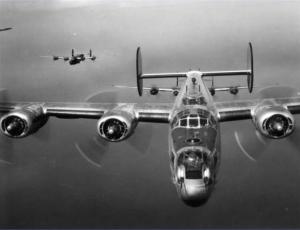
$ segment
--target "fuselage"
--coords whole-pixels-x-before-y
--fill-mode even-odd
[[[177,190],[178,194],[183,201],[192,206],[198,206],[206,202],[210,195],[216,182],[216,177],[220,162],[220,135],[216,109],[211,95],[208,89],[205,85],[202,79],[202,75],[200,71],[189,71],[186,80],[182,86],[176,99],[174,105],[170,118],[169,139],[169,145],[170,165],[172,174],[172,178]]]
[[[79,55],[72,56],[69,62],[70,66],[71,65],[79,64],[80,62],[85,60],[85,55],[83,54],[77,54]]]

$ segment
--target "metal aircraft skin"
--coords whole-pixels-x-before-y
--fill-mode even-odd
[[[248,119],[252,119],[257,131],[266,137],[274,139],[282,138],[291,134],[295,128],[295,122],[292,114],[300,114],[300,97],[290,97],[247,100],[242,101],[214,102],[210,89],[206,86],[204,79],[211,76],[243,75],[247,77],[248,88],[251,93],[253,86],[253,64],[252,47],[249,42],[249,67],[245,70],[223,71],[192,71],[180,73],[167,73],[143,74],[142,69],[141,50],[137,49],[137,88],[140,96],[143,92],[143,80],[151,78],[185,78],[185,82],[181,86],[174,103],[95,103],[15,102],[0,102],[0,112],[4,113],[0,120],[0,128],[3,134],[13,138],[22,138],[34,133],[46,123],[49,117],[97,119],[97,133],[106,140],[113,142],[121,141],[130,137],[139,122],[169,123],[169,153],[172,178],[179,196],[185,203],[191,206],[200,206],[208,200],[215,186],[221,158],[220,139],[220,122]]]
[[[88,54],[78,53],[80,54],[75,54],[74,49],[72,49],[70,57],[66,56],[55,56],[57,55],[49,56],[40,56],[43,57],[52,57],[54,61],[60,60],[68,61],[70,65],[75,65],[80,63],[81,62],[87,60],[85,59],[89,59],[93,61],[97,60],[96,59],[96,56],[92,54],[92,50],[90,49]]]

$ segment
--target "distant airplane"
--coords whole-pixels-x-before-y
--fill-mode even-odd
[[[300,114],[300,96],[285,96],[278,98],[271,98],[221,102],[214,102],[211,92],[204,82],[205,78],[242,75],[247,77],[247,88],[251,94],[253,87],[253,54],[251,42],[249,43],[248,52],[248,68],[243,70],[221,71],[192,71],[177,73],[155,73],[145,74],[142,70],[141,48],[137,49],[136,69],[137,73],[137,90],[140,97],[143,92],[143,80],[147,79],[170,78],[184,78],[185,82],[181,86],[174,103],[120,103],[116,102],[106,103],[95,103],[87,102],[83,103],[27,102],[0,102],[0,112],[7,113],[0,118],[0,129],[6,136],[14,138],[21,138],[34,133],[46,123],[49,117],[98,119],[97,126],[98,135],[105,140],[112,142],[116,142],[124,140],[132,135],[139,122],[169,123],[169,153],[172,178],[180,198],[188,205],[197,206],[204,204],[210,196],[216,183],[216,179],[220,164],[220,122],[251,119],[257,131],[263,136],[270,139],[279,139],[289,136],[295,129],[295,120],[292,114]]]
[[[95,55],[92,55],[92,50],[90,49],[88,54],[84,54],[80,53],[81,54],[76,54],[74,53],[74,49],[72,49],[71,53],[71,57],[65,56],[55,56],[57,55],[51,56],[40,56],[43,57],[52,57],[54,61],[61,59],[65,61],[69,61],[69,64],[72,65],[79,64],[81,62],[87,60],[85,59],[89,59],[93,61],[97,60]]]
[[[8,28],[0,28],[0,32],[9,30],[13,29],[10,27],[6,27]]]

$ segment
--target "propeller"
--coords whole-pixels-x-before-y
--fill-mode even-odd
[[[13,141],[11,138],[4,136],[6,135],[1,135],[0,138],[0,143],[1,147],[0,154],[0,165],[10,165],[14,164],[13,159]],[[4,103],[8,102],[9,100],[9,98],[7,94],[7,90],[5,89],[0,89],[0,101]]]
[[[37,132],[33,134],[33,137],[40,141],[47,142],[48,142],[51,137],[51,124],[47,123],[50,121],[48,120]]]
[[[75,147],[81,156],[86,160],[93,165],[97,167],[101,167],[106,154],[109,150],[111,145],[115,145],[120,143],[115,143],[109,142],[105,140],[95,133],[91,136],[81,137],[81,140],[74,143]],[[142,153],[146,152],[151,142],[152,136],[152,128],[151,124],[139,124],[132,136],[121,142],[123,143],[127,143],[134,148],[137,152]],[[101,102],[108,103],[114,103],[121,102],[121,100],[125,98],[125,95],[121,95],[121,91],[111,90],[107,90],[103,91],[99,91],[92,94],[85,98],[84,102],[97,103]]]
[[[152,86],[150,89],[150,94],[153,95],[157,95],[159,92],[159,88],[155,86]]]
[[[238,131],[234,131],[234,136],[237,144],[242,152],[246,157],[252,161],[256,161],[265,150],[271,140],[271,139],[265,137],[259,133],[251,123],[250,127],[243,122],[243,123],[239,124],[239,129]]]
[[[256,161],[265,151],[268,146],[271,142],[276,140],[271,139],[264,136],[251,124],[250,127],[246,122],[242,122],[244,123],[239,124],[239,130],[235,130],[234,133],[235,140],[241,151],[246,157],[252,161]],[[298,90],[292,87],[286,86],[271,86],[260,89],[255,96],[255,97],[261,100],[274,98],[296,97],[298,94]],[[286,138],[288,141],[297,147],[300,147],[300,143],[298,144],[300,136],[300,132],[294,131],[295,132]],[[283,124],[279,119],[273,128],[277,128],[279,130]]]

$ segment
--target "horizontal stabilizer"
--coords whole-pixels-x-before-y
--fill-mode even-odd
[[[223,87],[213,87],[213,86],[209,88],[209,90],[212,96],[214,96],[216,92],[222,92],[226,91],[229,92],[234,95],[238,94],[239,90],[242,89],[248,89],[248,86],[239,86]]]
[[[143,87],[142,91],[143,90],[150,91],[148,92],[152,95],[156,95],[160,92],[169,92],[173,93],[174,96],[177,96],[179,92],[180,88],[176,87],[170,88],[162,88],[154,86],[152,87]],[[137,89],[137,86],[131,86],[117,85],[113,85],[113,87],[120,88],[133,89]]]
[[[249,41],[247,56],[247,68],[243,70],[239,70],[219,71],[201,71],[201,73],[202,77],[206,77],[227,76],[243,75],[247,76],[247,83],[249,92],[251,93],[253,89],[253,80],[254,76],[253,65],[253,52],[252,45]],[[150,73],[144,74],[142,68],[142,61],[141,48],[139,47],[137,48],[136,59],[136,63],[137,85],[138,93],[141,97],[142,96],[143,90],[143,79],[147,79],[168,78],[186,78],[188,73],[189,72],[167,73]]]
[[[214,88],[216,92],[217,91],[229,91],[233,89],[246,89],[249,87],[245,86],[234,86],[230,87],[218,87]]]

